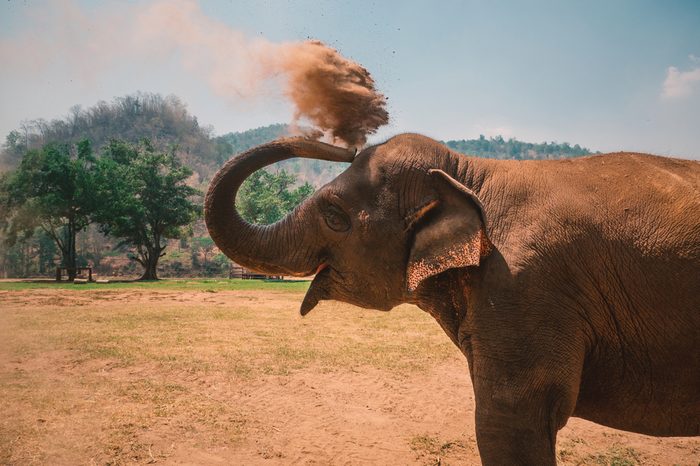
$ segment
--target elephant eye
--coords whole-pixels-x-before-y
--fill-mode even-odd
[[[334,205],[329,205],[325,210],[323,215],[326,223],[329,228],[334,231],[339,232],[343,232],[347,231],[350,227],[350,222],[348,216],[338,207]]]

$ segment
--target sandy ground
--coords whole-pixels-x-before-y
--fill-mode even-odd
[[[474,433],[474,400],[465,360],[431,319],[415,307],[405,306],[388,313],[366,311],[336,303],[326,303],[303,319],[296,314],[302,294],[254,291],[201,292],[33,290],[0,292],[0,442],[0,464],[433,464],[480,464]],[[700,460],[700,438],[654,438],[610,429],[573,418],[559,434],[557,449],[560,464],[661,465],[697,465]]]

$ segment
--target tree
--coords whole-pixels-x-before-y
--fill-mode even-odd
[[[22,135],[19,131],[14,130],[7,134],[4,146],[4,161],[0,159],[0,163],[8,167],[14,167],[18,165],[27,148],[26,143]]]
[[[243,184],[237,198],[238,209],[244,219],[250,222],[265,224],[273,223],[281,219],[297,205],[313,193],[313,187],[307,183],[295,189],[290,189],[296,181],[295,177],[282,170],[275,174],[264,170],[259,170],[251,175]]]
[[[76,146],[65,144],[49,144],[38,150],[30,150],[24,156],[17,170],[4,178],[2,185],[2,202],[5,209],[2,221],[6,236],[6,243],[11,245],[34,234],[35,229],[39,228],[54,241],[61,253],[63,267],[67,268],[70,281],[75,278],[77,261],[76,242],[76,235],[90,223],[94,198],[93,170],[95,161],[89,141],[82,140]]]
[[[156,280],[158,261],[164,254],[168,238],[177,239],[189,233],[188,227],[199,215],[201,208],[190,199],[200,192],[186,184],[186,180],[192,175],[192,171],[180,163],[173,153],[158,153],[147,139],[136,145],[113,139],[106,147],[98,162],[97,173],[97,190],[102,201],[96,209],[95,219],[102,232],[121,239],[120,245],[129,245],[134,251],[129,257],[145,268],[141,280]]]
[[[203,261],[201,266],[206,275],[208,272],[208,264],[207,260],[209,255],[215,250],[216,246],[213,240],[209,236],[192,238],[192,249],[193,267],[200,267],[198,263],[198,256],[201,252],[203,255]]]

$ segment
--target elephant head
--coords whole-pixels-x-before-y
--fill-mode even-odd
[[[413,301],[412,297],[423,281],[449,269],[478,265],[480,260],[490,249],[482,206],[477,196],[460,181],[469,176],[467,159],[432,140],[414,133],[394,137],[385,143],[367,148],[359,154],[327,144],[298,138],[283,139],[254,148],[230,160],[212,180],[205,202],[205,218],[211,237],[228,257],[245,267],[266,273],[302,276],[316,275],[301,306],[301,312],[304,316],[321,300],[334,299],[367,308],[388,310],[399,304]],[[334,180],[317,191],[283,219],[272,225],[252,225],[242,219],[234,207],[237,190],[247,176],[266,165],[292,157],[301,157],[351,163],[350,167]]]

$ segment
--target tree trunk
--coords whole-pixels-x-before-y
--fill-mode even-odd
[[[138,279],[142,281],[151,280],[158,280],[157,273],[157,262],[149,260],[146,264],[143,275]]]
[[[28,241],[23,241],[21,249],[22,257],[22,261],[23,277],[29,277],[29,248]]]
[[[71,218],[65,228],[65,249],[62,250],[64,267],[67,267],[68,279],[69,281],[73,281],[76,277],[77,273],[76,266],[76,234],[74,221]]]
[[[157,267],[159,259],[161,255],[162,248],[148,248],[142,264],[144,266],[144,270],[143,274],[138,280],[158,280],[157,271]]]

